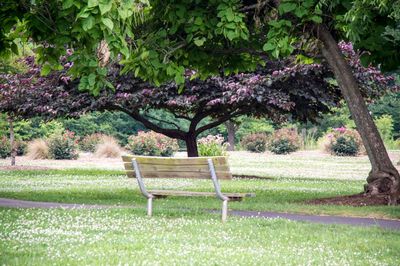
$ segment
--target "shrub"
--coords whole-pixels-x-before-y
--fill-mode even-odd
[[[16,140],[15,144],[16,146],[16,152],[17,156],[21,156],[26,154],[27,150],[27,143],[24,141],[20,140]]]
[[[298,150],[298,146],[294,146],[288,139],[278,139],[278,140],[271,142],[270,146],[269,147],[270,151],[276,154],[288,154],[297,150]]]
[[[138,155],[153,156],[162,156],[166,157],[171,155],[178,150],[178,145],[177,141],[166,136],[152,131],[148,132],[139,131],[137,135],[131,136],[128,139],[128,143],[126,147],[134,154]]]
[[[338,156],[355,156],[361,153],[365,152],[364,146],[363,146],[361,137],[357,131],[352,129],[348,129],[344,127],[335,128],[329,133],[324,136],[322,142],[322,147],[325,151]]]
[[[300,146],[300,138],[295,128],[281,128],[283,129],[276,130],[273,134],[269,147],[270,151],[276,154],[288,154],[290,153],[298,150]]]
[[[85,137],[81,140],[79,142],[79,148],[81,151],[90,152],[95,152],[96,150],[97,145],[101,143],[103,138],[107,136],[106,135],[99,133],[95,133]]]
[[[49,153],[52,159],[77,159],[78,157],[77,146],[77,141],[75,136],[73,132],[69,131],[65,131],[63,132],[53,134],[48,140],[49,152]]]
[[[268,140],[267,139],[267,135],[264,133],[254,133],[246,136],[242,139],[241,143],[242,147],[248,151],[260,153],[261,152],[265,152],[267,145]]]
[[[4,159],[10,156],[11,154],[11,148],[10,143],[7,137],[3,136],[0,140],[1,140],[0,147],[0,158]]]
[[[29,159],[34,159],[32,160],[41,159],[48,159],[49,157],[49,148],[47,144],[44,140],[40,139],[36,139],[28,143],[27,148],[27,155]]]
[[[199,156],[225,156],[226,154],[227,147],[228,143],[222,143],[224,142],[224,138],[220,135],[212,136],[214,135],[209,135],[206,137],[202,138],[197,141],[198,143],[198,148]]]
[[[120,156],[121,154],[121,148],[116,139],[110,136],[103,136],[100,141],[100,143],[96,145],[95,152],[95,156],[99,158],[115,158]]]
[[[341,136],[336,139],[336,142],[333,143],[331,147],[333,153],[338,156],[356,156],[359,150],[358,146],[356,142],[353,138],[347,138],[343,136]]]

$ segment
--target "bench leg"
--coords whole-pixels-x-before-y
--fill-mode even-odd
[[[152,216],[152,202],[153,198],[149,197],[151,198],[148,198],[147,205],[147,214],[148,216]]]
[[[222,222],[226,222],[227,218],[228,208],[228,201],[226,200],[224,200],[222,204]]]

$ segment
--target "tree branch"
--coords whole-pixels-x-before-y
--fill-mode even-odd
[[[206,130],[210,129],[219,125],[231,119],[232,118],[243,114],[247,112],[242,111],[238,111],[228,114],[227,114],[221,117],[217,120],[213,122],[199,128],[195,130],[196,134],[197,135]]]
[[[181,139],[185,139],[185,132],[181,130],[175,129],[169,129],[163,128],[153,123],[147,119],[139,113],[135,111],[131,111],[119,105],[113,105],[112,108],[116,110],[122,111],[130,116],[134,119],[142,123],[145,127],[154,131],[165,135],[172,138]]]
[[[178,124],[174,123],[175,122],[168,121],[154,117],[147,114],[144,114],[144,116],[148,118],[162,123],[171,124],[175,126],[178,130],[182,130],[181,129]]]

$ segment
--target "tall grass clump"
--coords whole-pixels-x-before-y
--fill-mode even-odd
[[[47,142],[42,139],[35,139],[28,143],[27,148],[27,156],[28,158],[33,160],[44,159],[49,159],[49,148]]]
[[[115,158],[120,157],[122,150],[122,149],[118,143],[118,142],[114,137],[110,136],[103,135],[96,147],[95,150],[95,156],[99,158]]]
[[[88,135],[83,138],[78,142],[79,144],[79,149],[82,151],[95,153],[97,145],[101,143],[104,137],[108,136],[100,133],[93,133],[95,134]]]

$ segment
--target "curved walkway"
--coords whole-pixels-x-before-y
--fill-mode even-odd
[[[243,211],[233,210],[229,212],[232,215],[244,217],[267,218],[280,218],[297,221],[301,221],[326,224],[343,224],[357,226],[376,226],[387,229],[400,230],[400,221],[398,220],[379,219],[369,218],[362,218],[338,216],[327,216],[309,215],[297,214],[257,211]],[[77,209],[86,209],[109,208],[132,208],[132,206],[101,205],[77,204],[46,202],[39,202],[1,198],[0,199],[0,207],[19,208],[54,208]],[[218,212],[214,210],[211,212],[215,213]]]

